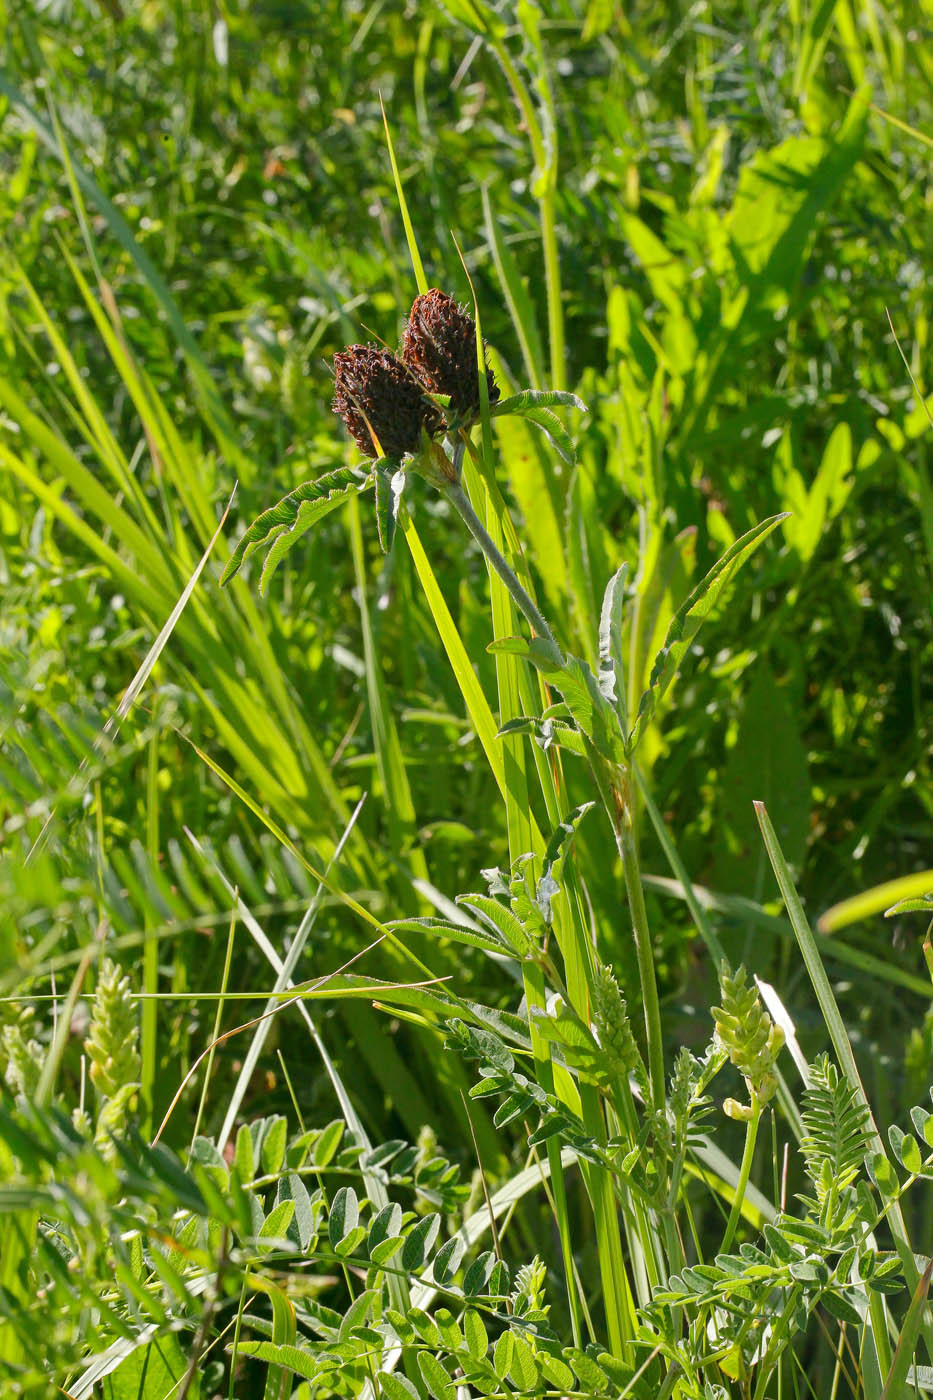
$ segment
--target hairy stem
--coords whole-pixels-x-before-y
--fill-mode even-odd
[[[757,1097],[753,1092],[752,1099],[753,1116],[747,1121],[745,1147],[732,1206],[721,1248],[721,1253],[726,1253],[731,1246],[737,1227],[748,1183],[755,1149],[762,1109]]]
[[[548,624],[487,532],[458,482],[446,482],[440,489],[457,511],[483,551],[490,564],[505,586],[515,604],[528,621],[536,635],[546,640],[561,654],[558,645]]]

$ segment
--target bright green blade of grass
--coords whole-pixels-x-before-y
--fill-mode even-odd
[[[873,1151],[887,1158],[887,1153],[864,1089],[848,1036],[811,930],[769,817],[763,803],[755,803],[755,810],[769,857],[839,1065],[848,1082],[867,1114],[866,1122],[871,1134]],[[893,1199],[888,1205],[888,1220],[909,1288],[916,1290],[920,1278],[899,1202]],[[881,1374],[886,1375],[892,1365],[883,1300],[871,1291],[871,1333]],[[922,1327],[929,1354],[933,1357],[933,1325],[927,1318]]]
[[[79,189],[96,205],[113,236],[128,254],[135,265],[142,281],[152,292],[186,357],[208,420],[232,460],[239,463],[242,456],[237,438],[213,379],[194,338],[188,328],[166,283],[149,257],[138,244],[128,223],[90,174],[66,152],[57,134],[34,110],[18,87],[0,71],[0,90],[29,129],[35,132],[44,146],[61,161]]]
[[[416,841],[416,813],[406,768],[404,754],[384,681],[381,660],[377,653],[367,595],[366,569],[358,499],[351,497],[347,505],[347,517],[359,604],[369,712],[378,769],[384,796],[384,807],[389,827],[391,851],[396,856],[404,856],[415,880],[428,880],[428,870],[423,851]]]
[[[933,891],[933,869],[920,872],[882,883],[836,904],[822,914],[816,923],[821,934],[833,934],[852,924],[875,916],[900,901],[922,896]]]

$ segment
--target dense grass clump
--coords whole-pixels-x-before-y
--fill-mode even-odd
[[[17,9],[0,37],[0,696],[1,951],[0,1391],[11,1396],[459,1400],[471,1395],[773,1400],[809,1395],[891,1400],[933,1389],[929,1189],[933,1158],[930,914],[933,528],[927,387],[930,75],[924,16],[890,4],[779,7],[489,3],[178,7],[114,3]]]

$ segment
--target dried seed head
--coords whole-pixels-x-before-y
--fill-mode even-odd
[[[450,403],[449,420],[463,424],[471,423],[478,418],[480,411],[475,322],[450,296],[436,288],[415,299],[403,337],[402,358],[432,394],[447,396]],[[501,395],[492,372],[486,368],[489,403],[494,404]]]
[[[372,458],[382,455],[398,459],[406,453],[419,453],[422,446],[422,427],[430,437],[444,428],[443,417],[428,399],[413,373],[392,353],[373,345],[354,345],[334,355],[335,379],[334,412],[340,416],[362,452]]]

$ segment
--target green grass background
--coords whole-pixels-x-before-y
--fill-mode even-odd
[[[750,805],[765,800],[812,921],[843,898],[930,866],[933,511],[924,392],[929,380],[932,26],[929,3],[548,5],[501,5],[502,39],[484,42],[470,5],[72,3],[7,5],[0,44],[0,921],[5,1021],[23,1025],[25,998],[62,990],[89,949],[114,948],[139,988],[173,995],[142,1010],[142,1120],[153,1129],[211,1031],[224,970],[233,886],[281,948],[317,887],[304,861],[331,879],[300,966],[303,978],[335,970],[370,940],[338,889],[381,920],[434,912],[508,858],[506,808],[406,549],[382,559],[369,500],[330,515],[284,562],[262,598],[255,569],[221,592],[222,562],[255,515],[300,482],[356,460],[330,411],[332,352],[359,339],[396,343],[416,289],[386,149],[380,93],[429,283],[469,301],[460,244],[502,389],[571,387],[589,407],[567,418],[579,452],[573,468],[518,419],[496,425],[496,468],[542,605],[570,648],[592,662],[604,582],[627,559],[636,592],[628,639],[631,694],[638,696],[672,613],[727,545],[765,516],[791,511],[696,643],[641,748],[642,768],[728,955],[778,986],[809,1052],[822,1047],[822,1030]],[[930,1083],[933,1025],[915,915],[885,922],[877,909],[821,948],[884,1126]],[[438,1054],[438,1035],[350,999],[319,1007],[321,1033],[373,1140],[436,1128],[448,1154],[472,1166],[463,1066]],[[650,824],[644,821],[642,857],[669,1046],[705,1044],[716,979]],[[417,482],[409,502],[434,574],[489,705],[498,713],[485,566],[454,521]],[[242,1112],[291,1111],[280,1051],[303,1115],[318,1126],[338,1111],[330,1083],[288,1011],[268,1037]],[[637,975],[612,833],[594,816],[578,832],[578,862],[600,948],[631,993]],[[411,949],[468,998],[514,1009],[520,989],[479,954],[411,939]],[[94,744],[212,537],[236,482],[225,532],[129,718]],[[243,1051],[236,1039],[217,1049],[203,1130],[218,1130]],[[268,988],[266,963],[240,928],[226,984],[234,992]],[[480,1113],[474,1127],[489,1173],[504,1172],[514,1144]],[[357,966],[372,977],[412,978],[411,963],[387,942]],[[199,1101],[195,1082],[169,1121],[167,1141],[187,1145]],[[79,1044],[62,1045],[58,1090],[78,1094]],[[570,805],[592,797],[585,769],[564,764]],[[40,1001],[28,1030],[46,1045],[53,1029]],[[531,798],[530,816],[548,831],[543,801]],[[351,812],[366,803],[338,855]]]

